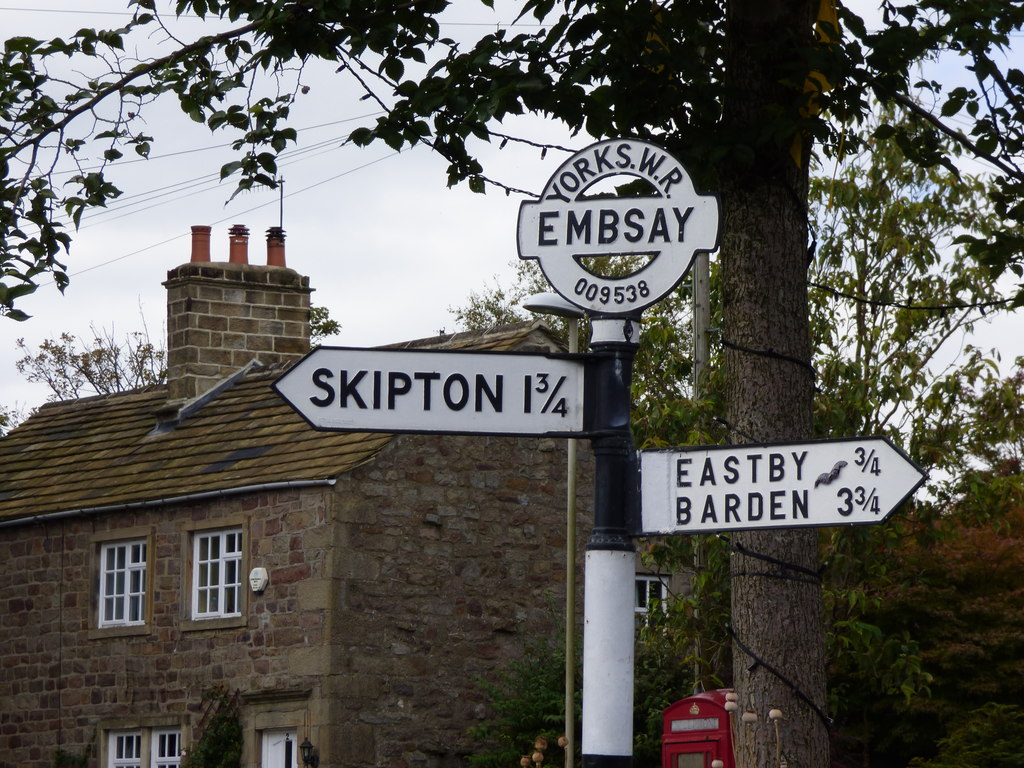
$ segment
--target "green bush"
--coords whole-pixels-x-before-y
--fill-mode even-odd
[[[199,739],[190,746],[183,768],[240,768],[241,762],[243,733],[236,699],[223,689],[213,689],[204,693],[203,697],[208,703],[208,718]]]
[[[1024,768],[1024,709],[1015,705],[1005,705],[991,702],[971,712],[967,718],[938,743],[939,753],[932,759],[913,758],[908,768]]]
[[[561,768],[564,764],[563,750],[557,746],[558,737],[564,734],[564,712],[565,664],[564,629],[556,625],[548,634],[529,636],[522,657],[511,664],[495,683],[481,682],[494,714],[490,720],[470,729],[470,736],[477,741],[477,750],[468,758],[472,768],[517,768],[522,757],[533,753],[535,740],[542,737],[547,743],[543,763],[546,768]],[[667,705],[689,694],[692,687],[691,665],[680,650],[672,632],[663,627],[645,626],[637,638],[634,695],[634,767],[639,768],[660,768],[662,712]],[[576,668],[575,726],[576,766],[580,759],[581,687],[581,664],[578,656]],[[652,606],[652,611],[661,611],[660,606]]]
[[[532,753],[536,738],[545,738],[549,746],[545,753],[545,765],[558,768],[564,764],[562,750],[556,746],[558,737],[564,733],[565,675],[564,629],[558,628],[549,634],[529,636],[525,644],[523,656],[511,664],[494,683],[482,681],[481,686],[489,698],[494,715],[492,719],[470,729],[470,734],[479,744],[477,751],[468,758],[472,768],[516,768],[522,756]],[[578,734],[580,703],[579,662],[577,662],[576,724]]]

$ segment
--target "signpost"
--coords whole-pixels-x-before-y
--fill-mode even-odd
[[[686,171],[677,160],[657,145],[635,139],[613,139],[599,142],[571,156],[552,175],[538,200],[521,203],[517,232],[519,256],[524,259],[536,259],[552,287],[568,301],[590,312],[612,315],[631,315],[659,301],[681,282],[697,253],[716,249],[719,226],[719,202],[716,196],[697,194]],[[633,255],[647,258],[643,266],[629,275],[610,277],[586,266],[586,259],[612,255]],[[649,193],[639,196],[586,196],[599,182],[611,177],[646,181]]]
[[[318,347],[275,382],[276,391],[315,428],[322,430],[590,437],[595,460],[594,525],[586,551],[583,668],[583,768],[628,768],[632,762],[633,672],[635,551],[631,536],[881,522],[924,482],[924,473],[883,437],[787,444],[699,447],[641,453],[639,466],[630,428],[630,390],[641,312],[670,293],[682,280],[697,254],[717,248],[720,204],[716,196],[697,194],[682,164],[658,146],[636,139],[613,139],[596,143],[567,159],[550,178],[539,200],[521,204],[517,235],[520,258],[537,260],[551,285],[562,297],[591,316],[591,354],[582,356],[424,350]],[[588,264],[607,256],[629,256],[640,263],[629,275],[606,276]],[[643,182],[640,195],[611,196],[601,183],[614,177]],[[640,531],[628,530],[628,520],[640,494]]]
[[[583,360],[566,356],[513,353],[319,347],[302,359],[273,385],[280,395],[316,429],[350,431],[555,436],[581,433],[584,428],[583,385]]]
[[[755,529],[866,524],[882,522],[926,480],[923,471],[885,438],[856,438],[788,444],[699,447],[641,453],[641,526],[643,534],[683,534]]]
[[[683,166],[660,146],[631,138],[601,141],[571,156],[551,176],[538,200],[521,204],[516,238],[521,259],[536,259],[550,284],[566,300],[592,315],[591,357],[593,361],[587,391],[593,416],[590,427],[595,461],[594,526],[586,549],[584,599],[582,746],[584,768],[623,768],[632,762],[633,597],[636,553],[627,528],[627,518],[636,501],[637,466],[630,425],[630,390],[641,312],[667,295],[682,281],[697,253],[717,248],[720,204],[715,196],[698,194]],[[629,275],[599,268],[598,260],[610,256],[634,257]],[[612,195],[602,182],[614,178],[641,188],[639,195]]]

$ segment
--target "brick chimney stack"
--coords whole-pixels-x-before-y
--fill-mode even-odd
[[[170,401],[189,400],[200,395],[254,359],[265,365],[296,360],[309,351],[309,316],[310,296],[309,279],[284,266],[283,230],[276,239],[279,252],[273,252],[268,238],[268,266],[247,263],[248,228],[236,224],[229,232],[229,262],[210,262],[210,227],[192,227],[192,253],[190,262],[169,271],[164,285],[167,289],[168,375]]]

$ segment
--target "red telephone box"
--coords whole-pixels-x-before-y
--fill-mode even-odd
[[[731,742],[729,713],[725,709],[726,695],[731,690],[724,689],[699,693],[676,702],[663,711],[662,768],[735,768],[733,751]]]

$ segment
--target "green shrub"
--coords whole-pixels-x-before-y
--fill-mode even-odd
[[[913,758],[908,768],[1024,768],[1024,709],[1015,705],[1006,705],[990,702],[982,707],[973,711],[939,743],[939,753],[932,759]]]
[[[243,733],[236,699],[223,689],[213,689],[204,693],[203,697],[207,703],[207,714],[200,738],[189,747],[187,758],[183,764],[183,768],[240,768],[241,762]]]

